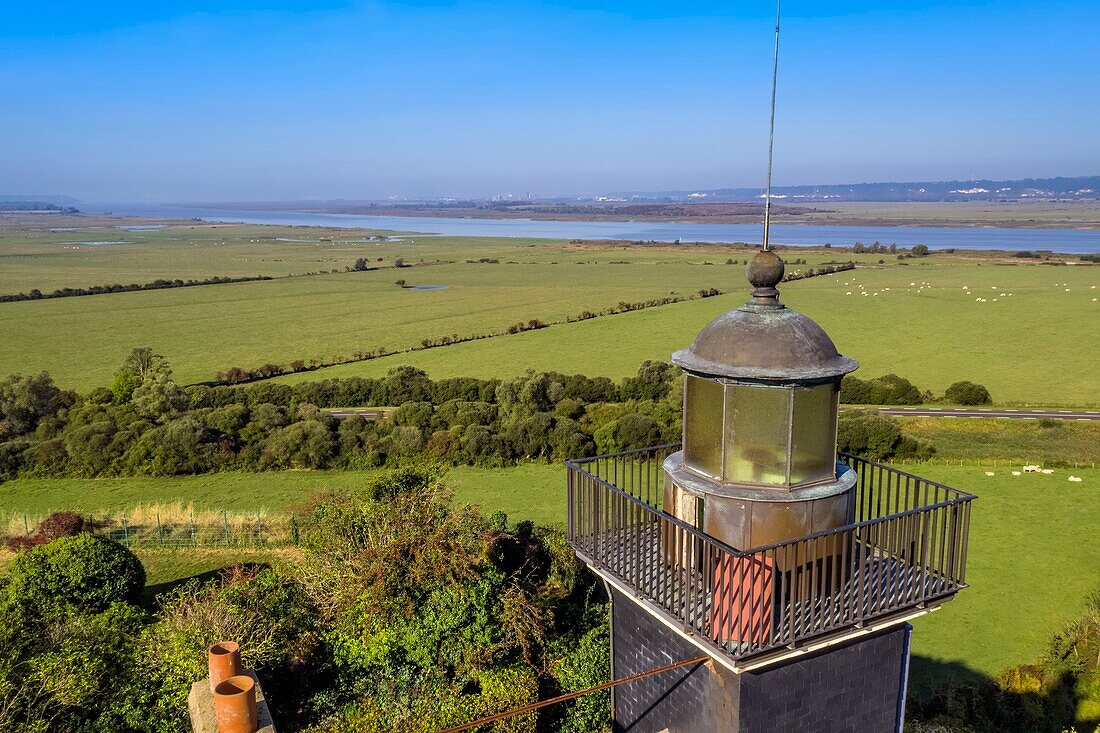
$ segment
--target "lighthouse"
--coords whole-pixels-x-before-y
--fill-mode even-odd
[[[748,301],[705,325],[688,347],[670,356],[684,373],[683,443],[568,462],[568,539],[575,552],[604,582],[612,602],[612,678],[621,679],[704,654],[708,660],[616,687],[613,696],[615,730],[636,733],[890,732],[902,730],[912,619],[936,610],[966,586],[966,552],[972,495],[868,459],[836,452],[840,379],[858,367],[811,318],[783,305],[777,288],[785,273],[781,257],[763,248],[747,264]]]

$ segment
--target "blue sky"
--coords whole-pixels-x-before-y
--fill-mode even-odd
[[[66,193],[89,201],[180,201],[568,193],[760,185],[764,177],[773,16],[772,2],[316,2],[17,2],[0,2],[0,193]],[[936,0],[785,0],[774,180],[781,184],[895,180],[1035,177],[1100,174],[1100,1]]]

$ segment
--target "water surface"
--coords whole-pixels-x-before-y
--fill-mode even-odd
[[[141,204],[104,204],[99,207],[115,214],[200,219],[219,222],[346,228],[363,228],[423,232],[453,236],[650,241],[673,242],[759,242],[762,234],[761,224],[727,224],[630,221],[626,222],[385,216],[278,211],[224,210]],[[983,250],[1049,250],[1073,254],[1100,253],[1100,230],[1003,228],[970,226],[952,227],[811,225],[779,224],[772,227],[771,241],[781,245],[798,246],[819,246],[829,243],[839,246],[851,246],[857,242],[891,244],[907,247],[922,243],[933,249],[953,248]]]

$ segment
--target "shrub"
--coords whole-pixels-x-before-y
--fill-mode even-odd
[[[7,542],[8,549],[15,550],[26,550],[62,537],[76,536],[84,529],[84,519],[80,514],[73,512],[55,512],[48,516],[39,523],[34,534],[28,537],[11,537]]]
[[[906,379],[894,374],[889,374],[865,381],[848,374],[841,382],[840,401],[845,404],[906,405],[922,403],[921,391]]]
[[[990,404],[992,400],[989,391],[982,385],[966,381],[958,381],[949,386],[945,392],[945,399],[949,402],[964,405],[979,405]]]
[[[15,558],[11,567],[8,594],[13,601],[33,604],[47,610],[54,610],[66,604],[90,611],[99,611],[118,601],[136,601],[144,589],[145,571],[139,559],[127,548],[110,540],[84,533],[69,537],[63,537],[39,546]]]

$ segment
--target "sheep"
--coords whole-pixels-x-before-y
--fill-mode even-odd
[[[991,471],[986,471],[985,474],[987,477],[991,477],[995,476],[995,472]]]
[[[1021,472],[1019,471],[1013,471],[1010,473],[1014,476],[1021,476]]]
[[[1072,476],[1072,475],[1068,477],[1068,481],[1078,483],[1078,482],[1082,482],[1082,478],[1077,476]]]
[[[1023,465],[1022,469],[1024,473],[1039,473],[1041,469],[1039,465]]]
[[[1051,469],[1041,469],[1041,473],[1045,475],[1052,475],[1054,471]]]

